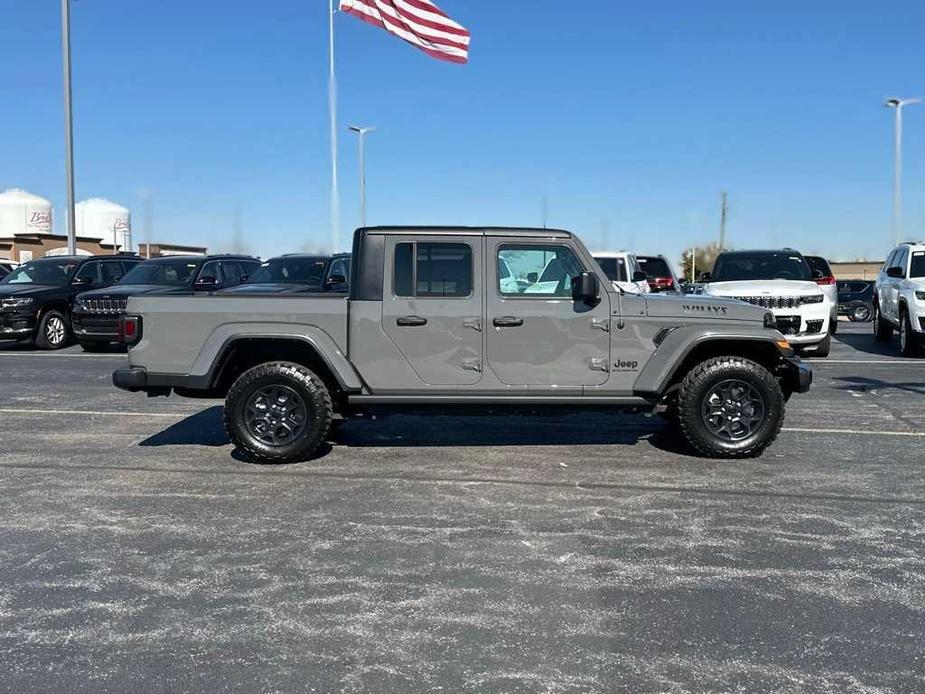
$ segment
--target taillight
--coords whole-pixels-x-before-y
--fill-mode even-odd
[[[825,286],[831,286],[836,284],[836,278],[833,276],[827,276],[829,277],[818,278],[814,281],[818,284],[816,285]]]
[[[128,315],[124,315],[119,318],[117,337],[117,342],[131,346],[135,344],[141,339],[142,325],[142,320],[140,316]]]

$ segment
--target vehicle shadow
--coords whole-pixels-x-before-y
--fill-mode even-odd
[[[359,448],[432,447],[576,446],[589,445],[635,445],[642,440],[665,452],[690,456],[692,452],[685,440],[671,427],[658,418],[635,415],[580,413],[561,416],[534,416],[520,415],[451,417],[445,416],[397,415],[373,420],[343,422],[331,431],[328,438],[333,445]],[[222,406],[215,405],[184,419],[142,441],[139,445],[147,447],[170,446],[197,446],[220,447],[230,443],[222,421]],[[333,448],[326,445],[314,456],[315,460],[325,457]],[[246,457],[235,452],[235,459],[246,461]]]
[[[885,343],[876,342],[872,334],[841,331],[834,336],[834,340],[843,344],[859,352],[880,356],[886,356],[896,358],[900,356],[899,351],[898,341],[893,341]]]

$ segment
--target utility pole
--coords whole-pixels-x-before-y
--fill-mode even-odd
[[[691,281],[692,283],[696,282],[696,245],[692,246],[691,253]]]
[[[894,170],[893,193],[892,226],[892,241],[894,246],[899,243],[902,231],[902,111],[905,106],[921,103],[921,99],[907,99],[891,98],[885,103],[886,107],[895,109],[894,140]]]
[[[726,227],[727,215],[728,211],[727,196],[727,192],[723,190],[722,195],[721,220],[719,243],[719,250],[721,251],[725,249]]]
[[[143,236],[145,248],[145,255],[146,259],[150,259],[150,248],[152,225],[151,192],[146,188],[140,191],[143,203]]]
[[[349,126],[349,130],[357,134],[358,138],[359,175],[360,185],[360,207],[361,227],[365,228],[367,224],[366,178],[365,137],[369,133],[375,131],[376,127],[371,127]]]
[[[72,107],[70,30],[70,0],[61,0],[63,73],[64,91],[65,138],[65,149],[67,224],[68,254],[76,255],[76,219],[74,201],[75,194],[73,162],[73,140]]]

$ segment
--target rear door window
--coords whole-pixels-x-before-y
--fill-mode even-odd
[[[401,297],[426,297],[461,298],[470,296],[472,292],[473,265],[471,248],[468,244],[458,243],[418,242],[397,244],[395,248],[393,284],[395,295]]]

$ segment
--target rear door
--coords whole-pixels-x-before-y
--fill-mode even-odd
[[[589,270],[565,240],[548,240],[526,241],[522,238],[488,237],[486,241],[487,265],[496,276],[491,278],[487,296],[486,344],[488,365],[503,384],[516,386],[557,387],[595,386],[605,383],[609,376],[610,342],[610,313],[609,296],[602,288],[600,301],[594,308],[571,299],[571,280],[582,271]],[[514,275],[514,283],[498,274],[498,267],[506,269]]]
[[[386,266],[384,275],[382,329],[408,362],[422,383],[434,386],[471,386],[481,381],[482,367],[483,236],[474,234],[469,236],[403,235],[390,236],[386,242]]]

